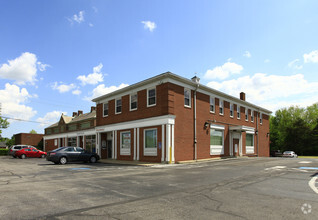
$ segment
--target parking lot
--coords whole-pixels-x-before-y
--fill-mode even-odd
[[[318,195],[316,175],[318,171],[318,159],[270,158],[244,158],[203,162],[188,164],[141,166],[98,163],[94,164],[84,163],[75,163],[63,165],[56,165],[43,159],[17,159],[6,157],[0,157],[0,181],[1,189],[0,219],[169,219],[293,219],[316,219],[318,211]]]

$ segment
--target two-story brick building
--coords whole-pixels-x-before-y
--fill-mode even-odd
[[[269,156],[269,119],[270,111],[261,107],[245,101],[245,94],[241,93],[239,98],[234,97],[200,84],[197,76],[190,80],[171,73],[167,72],[116,91],[94,99],[96,103],[96,126],[91,129],[96,138],[96,152],[103,158],[111,158],[121,160],[133,160],[157,162],[172,162],[220,157],[243,156]]]

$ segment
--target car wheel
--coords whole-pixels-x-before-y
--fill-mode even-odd
[[[58,162],[54,162],[54,164],[60,164]]]
[[[45,158],[45,154],[43,154],[42,153],[41,158]]]
[[[12,156],[13,158],[17,158],[17,156]]]
[[[63,165],[67,163],[67,158],[66,157],[62,157],[59,159],[59,163]]]
[[[97,162],[97,158],[94,156],[90,157],[90,161],[89,159],[90,163],[96,163]]]
[[[21,159],[25,159],[26,157],[25,153],[24,155],[23,153],[20,157]]]

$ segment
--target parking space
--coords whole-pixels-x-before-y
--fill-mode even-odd
[[[318,205],[317,195],[308,183],[316,175],[318,171],[313,169],[300,169],[300,167],[318,167],[318,160],[312,159],[276,158],[245,158],[185,164],[142,166],[96,163],[74,163],[63,165],[56,165],[43,159],[38,158],[21,160],[8,157],[0,157],[0,176],[1,194],[4,201],[0,206],[0,219],[32,219],[36,218],[45,219],[55,218],[60,219],[94,218],[99,219],[163,219],[167,218],[180,219],[188,219],[193,218],[208,219],[212,217],[224,219],[232,219],[243,218],[247,219],[266,218],[280,219],[285,218],[303,218],[314,219],[317,213]],[[310,204],[311,212],[304,215],[301,209],[304,204]],[[15,211],[18,206],[20,211]]]

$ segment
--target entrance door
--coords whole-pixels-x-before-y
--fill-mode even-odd
[[[239,139],[233,138],[233,147],[232,145],[233,149],[233,156],[237,157],[239,154]]]
[[[107,158],[111,159],[112,157],[112,140],[107,140]]]

